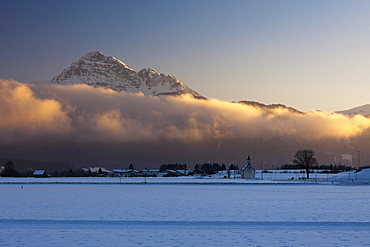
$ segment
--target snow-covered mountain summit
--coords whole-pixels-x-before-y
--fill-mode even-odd
[[[54,77],[52,81],[58,84],[64,85],[79,84],[87,84],[96,87],[100,87],[109,88],[116,91],[141,92],[147,95],[172,95],[191,94],[196,98],[205,98],[184,84],[178,79],[171,75],[167,75],[157,72],[150,68],[143,69],[137,72],[115,57],[108,56],[98,51],[91,51],[86,54],[77,61],[71,64],[69,68],[63,70],[62,73]]]
[[[336,113],[337,113],[350,116],[359,115],[367,116],[370,115],[370,104],[365,104],[365,105],[357,107],[347,110],[340,111],[336,111]]]

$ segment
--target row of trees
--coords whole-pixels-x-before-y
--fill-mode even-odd
[[[315,152],[312,150],[302,150],[297,151],[294,155],[293,160],[293,165],[285,165],[281,168],[286,169],[305,169],[307,178],[309,178],[310,170],[315,168],[335,170],[340,171],[350,170],[352,168],[342,165],[338,165],[332,166],[334,165],[326,166],[318,166],[318,161],[315,156]],[[199,171],[203,172],[207,174],[214,174],[218,172],[224,170],[239,170],[239,167],[232,164],[229,167],[229,169],[227,169],[225,164],[220,165],[216,163],[204,163],[202,164],[196,164],[195,168],[195,172]],[[165,171],[166,169],[175,170],[186,170],[186,164],[179,164],[175,163],[177,164],[162,165],[159,171]]]
[[[350,166],[340,165],[342,164],[336,165],[331,164],[329,165],[320,165],[312,166],[311,170],[312,169],[317,169],[324,170],[323,173],[335,173],[352,170],[352,167]],[[301,169],[302,168],[294,164],[286,164],[282,166],[281,165],[280,169],[285,170],[297,169]]]
[[[312,169],[319,164],[315,156],[314,150],[298,150],[294,155],[293,159],[293,163],[296,168],[305,169],[308,179],[309,177],[310,169]],[[229,166],[229,169],[227,169],[225,164],[220,165],[216,163],[205,163],[201,164],[198,164],[194,167],[196,174],[198,170],[207,174],[214,174],[219,171],[226,170],[239,170],[239,167],[234,165],[233,164]],[[171,170],[186,170],[186,164],[175,164],[162,165],[159,170],[162,172],[168,169]]]
[[[97,172],[93,172],[90,170],[79,169],[73,170],[71,169],[63,171],[54,171],[51,175],[51,176],[56,177],[89,177],[100,176],[104,174],[104,173],[100,168]],[[9,160],[5,163],[5,164],[0,176],[5,177],[20,177],[18,176],[28,177],[33,175],[33,170],[28,170],[24,172],[21,173],[16,170],[13,161]]]
[[[231,164],[228,169],[225,164],[211,163],[205,163],[201,164],[196,164],[194,168],[194,173],[210,174],[214,174],[218,172],[218,171],[229,170],[239,170],[239,167],[232,164]],[[164,164],[160,166],[160,172],[163,172],[167,170],[172,170],[176,171],[181,170],[187,170],[187,166],[188,165],[184,164],[174,163],[176,164]]]
[[[318,162],[316,158],[315,159],[315,154],[313,150],[298,150],[295,154],[293,159],[293,163],[295,166],[295,168],[305,169],[307,176],[309,179],[310,169],[318,169],[316,168],[323,169],[329,169],[332,171],[340,172],[341,171],[348,171],[352,169],[351,167],[340,165],[318,166]]]
[[[182,164],[176,163],[174,164],[164,164],[160,166],[160,172],[163,172],[167,170],[176,170],[174,171],[181,170],[187,170],[187,166],[186,164]]]
[[[51,175],[51,176],[56,177],[96,177],[106,175],[102,170],[100,167],[99,170],[97,172],[93,172],[89,169],[90,170],[78,169],[74,169],[76,170],[70,169],[66,171],[54,171]]]
[[[201,172],[207,174],[214,174],[218,172],[218,171],[231,170],[239,170],[239,167],[232,164],[230,165],[228,169],[227,168],[225,164],[218,165],[220,164],[217,163],[205,163],[201,164],[196,164],[194,168],[195,172]]]
[[[202,164],[196,164],[194,169],[195,169],[194,173],[210,174],[214,174],[219,171],[226,170],[239,170],[238,166],[231,164],[228,169],[225,164],[211,163],[204,163]],[[56,177],[89,177],[100,176],[104,174],[100,168],[97,172],[92,172],[91,170],[81,169],[70,169],[63,171],[55,171],[49,175]],[[3,170],[0,175],[4,177],[30,176],[34,173],[31,171],[20,174],[14,167],[13,161],[9,160],[5,165]],[[187,164],[182,164],[177,163],[173,164],[163,164],[160,168],[160,172],[163,172],[167,170],[175,170],[173,171],[182,170],[187,170]],[[134,170],[134,167],[131,163],[128,168],[129,169]]]
[[[305,169],[308,179],[309,177],[310,169],[318,168],[318,162],[316,158],[313,150],[298,150],[294,155],[293,159],[293,163],[296,168]],[[199,172],[207,174],[214,174],[219,171],[226,170],[239,170],[239,167],[231,164],[228,169],[224,163],[220,165],[216,163],[205,163],[201,164],[196,164],[195,169],[195,173]],[[74,171],[72,169],[62,172],[54,172],[53,176],[89,176],[98,176],[102,173],[101,169],[97,172],[92,172],[89,170],[87,171],[82,169]],[[14,168],[14,163],[10,160],[6,162],[6,163],[2,172],[1,171],[1,176],[14,177],[19,176],[19,172]],[[174,164],[166,164],[161,165],[160,170],[162,172],[166,170],[187,170],[186,164],[180,164],[176,163]],[[134,165],[130,164],[129,169],[134,169]],[[286,166],[283,168],[287,168],[287,164]]]

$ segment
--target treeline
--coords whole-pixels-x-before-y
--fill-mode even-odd
[[[14,169],[16,169],[19,173],[23,174],[27,174],[32,173],[34,169],[31,168],[37,168],[37,170],[47,170],[48,172],[59,171],[68,171],[71,167],[73,170],[73,165],[72,165],[65,163],[60,162],[44,161],[39,161],[20,159],[14,158],[16,159],[6,158],[0,158],[0,167],[7,163],[10,159],[12,161],[14,165]]]
[[[109,175],[105,172],[103,172],[101,168],[97,171],[93,173],[89,168],[88,170],[82,169],[69,169],[62,171],[55,171],[50,173],[50,172],[47,174],[53,177],[95,177]],[[34,170],[35,169],[29,169],[25,171],[21,172],[20,172],[16,169],[14,164],[12,160],[8,160],[5,164],[3,169],[0,173],[0,176],[5,177],[29,177],[33,176]]]
[[[99,177],[108,175],[105,171],[104,173],[100,167],[99,170],[95,172],[92,172],[89,168],[88,170],[80,169],[74,169],[76,170],[71,169],[64,171],[58,172],[60,171],[56,171],[51,174],[52,177]]]
[[[163,172],[167,170],[175,170],[173,171],[182,170],[187,170],[187,165],[185,164],[180,164],[176,163],[174,164],[162,164],[160,167],[160,172]]]
[[[341,164],[337,165],[333,165],[331,164],[329,165],[321,165],[313,166],[309,169],[313,169],[326,170],[322,172],[324,173],[326,172],[331,173],[336,173],[340,172],[349,171],[353,169],[352,167],[343,165]],[[300,167],[294,164],[286,164],[282,166],[281,165],[280,169],[287,170],[302,169],[302,167]]]
[[[106,176],[109,174],[101,169],[101,168],[97,171],[92,171],[89,169],[73,169],[69,168],[61,171],[55,170],[53,173],[50,169],[46,170],[47,176],[56,177],[91,177]],[[208,175],[215,174],[220,171],[231,170],[239,170],[239,166],[231,164],[227,167],[225,164],[211,163],[204,163],[202,164],[196,164],[193,172],[187,174],[206,174]],[[3,169],[0,173],[0,176],[5,177],[29,177],[33,176],[34,169],[29,169],[26,171],[20,172],[16,170],[14,163],[10,160],[8,160],[5,165]],[[176,164],[161,164],[159,171],[161,172],[165,172],[169,170],[178,171],[183,171],[188,169],[186,164],[174,163]],[[134,167],[131,163],[128,169],[134,170]]]
[[[232,164],[231,164],[228,169],[225,164],[211,163],[205,163],[201,164],[196,164],[193,172],[199,174],[214,174],[218,172],[218,171],[231,170],[239,170],[239,167]],[[180,164],[177,163],[173,164],[165,164],[161,165],[160,170],[160,172],[163,172],[167,170],[172,170],[176,171],[181,170],[187,170],[187,165],[185,164]]]
[[[92,171],[89,169],[73,169],[64,166],[65,170],[58,170],[46,169],[48,176],[57,177],[94,177],[105,176],[109,175],[106,171],[102,171],[102,167],[97,171]],[[195,174],[206,174],[208,175],[215,174],[220,171],[224,171],[239,170],[238,166],[232,164],[228,166],[224,164],[212,163],[204,163],[202,164],[196,164],[193,171],[187,173],[188,175]],[[25,171],[18,171],[15,166],[12,160],[8,160],[5,164],[2,170],[0,170],[0,176],[5,177],[29,177],[33,176],[34,169],[28,169]],[[349,171],[353,169],[352,167],[343,165],[342,164],[336,165],[329,164],[331,165],[319,165],[311,167],[310,169],[318,169],[323,170],[323,173],[336,173],[345,171]],[[169,170],[176,171],[180,171],[189,170],[186,164],[175,163],[173,164],[161,164],[159,171],[161,172],[165,172]],[[280,169],[285,170],[303,169],[295,164],[286,164],[280,167]],[[134,170],[134,167],[131,163],[128,168],[129,169]],[[370,167],[363,166],[362,169]]]
[[[194,172],[196,173],[200,173],[202,172],[206,174],[215,174],[220,171],[231,170],[239,170],[239,167],[232,164],[231,164],[228,169],[225,164],[218,165],[220,164],[217,163],[205,163],[201,164],[196,164],[194,168]]]
[[[194,173],[201,174],[214,174],[220,171],[231,170],[239,170],[239,167],[232,164],[227,168],[228,167],[224,164],[212,163],[205,163],[201,164],[196,164],[194,168]],[[162,164],[160,167],[160,172],[163,172],[167,170],[172,170],[176,171],[181,170],[187,170],[187,166],[188,165],[184,164],[174,163],[176,164]]]

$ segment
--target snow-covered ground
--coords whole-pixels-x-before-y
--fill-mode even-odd
[[[42,179],[0,178],[1,213],[0,218],[0,246],[369,246],[370,240],[370,186],[353,183],[349,186],[335,183],[317,184],[298,183],[286,184],[261,184],[241,183],[239,179],[148,178],[147,184],[142,183],[143,178],[123,179],[119,184],[119,178],[88,178]],[[235,183],[197,183],[175,182],[180,181],[235,181]],[[34,183],[30,181],[50,181],[46,183]]]
[[[82,183],[89,184],[100,184],[107,183],[114,184],[118,183],[133,184],[149,183],[160,184],[298,184],[317,183],[325,184],[330,183],[339,184],[351,182],[352,183],[370,184],[370,169],[364,169],[359,172],[352,171],[333,174],[318,172],[314,172],[310,173],[310,180],[305,180],[306,175],[303,170],[270,170],[261,174],[261,170],[256,170],[255,179],[240,179],[240,174],[235,174],[231,173],[230,179],[224,178],[224,176],[227,176],[227,170],[211,176],[195,176],[170,178],[166,177],[149,177],[145,178],[141,177],[131,177],[127,178],[111,177],[92,177],[76,178],[72,177],[48,178],[34,178],[30,177],[26,178],[14,178],[0,177],[0,184],[18,184],[41,183],[63,183],[78,184]]]

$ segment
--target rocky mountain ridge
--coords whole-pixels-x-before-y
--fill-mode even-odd
[[[118,92],[125,91],[134,93],[141,92],[147,95],[159,96],[160,95],[173,95],[190,94],[197,98],[205,98],[187,86],[174,76],[156,72],[154,69],[148,68],[143,69],[137,72],[126,64],[114,57],[106,55],[98,51],[91,51],[86,54],[77,61],[73,63],[69,67],[65,69],[58,75],[53,78],[52,82],[62,85],[81,84],[85,84],[97,87],[109,88]]]

